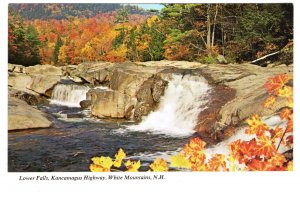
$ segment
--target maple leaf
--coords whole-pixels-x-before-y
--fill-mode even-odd
[[[257,156],[256,152],[258,148],[259,147],[257,142],[255,138],[254,138],[249,141],[242,141],[239,146],[239,150],[240,156],[238,159],[239,163],[246,163],[254,157]]]
[[[206,144],[205,142],[198,138],[193,138],[193,140],[192,138],[188,144],[187,143],[184,149],[183,150],[186,154],[190,154],[194,152],[201,151],[203,151]]]
[[[91,164],[90,164],[89,168],[91,172],[108,172],[111,170],[102,167],[101,165]]]
[[[255,153],[259,156],[263,155],[267,158],[269,158],[273,156],[276,152],[276,150],[275,146],[269,136],[262,136],[258,137],[258,147],[255,151]]]
[[[171,165],[174,167],[185,168],[189,169],[191,168],[191,164],[187,158],[186,160],[186,157],[182,154],[176,154],[178,155],[171,156]]]
[[[245,133],[248,134],[257,134],[255,135],[260,136],[264,135],[265,131],[268,131],[269,129],[269,128],[266,124],[262,122],[260,117],[256,114],[255,114],[250,118],[246,120],[246,121],[249,126],[250,127],[246,129]]]
[[[285,156],[279,153],[277,153],[271,157],[267,162],[272,165],[278,167],[282,167],[283,165],[286,161],[286,160]]]
[[[275,167],[270,166],[270,164],[264,161],[258,159],[254,159],[248,164],[247,165],[248,169],[254,171],[270,171],[274,170]]]
[[[269,107],[273,105],[274,105],[276,98],[273,96],[268,97],[265,101],[264,100],[263,106],[268,108]]]
[[[133,161],[127,160],[127,163],[126,161],[125,165],[127,169],[127,172],[138,172],[138,170],[140,167],[140,161]]]
[[[287,145],[290,146],[293,144],[293,136],[291,135],[287,137],[286,140],[287,141]]]
[[[292,133],[293,131],[293,115],[292,113],[289,117],[289,121],[288,119],[287,124],[285,132],[288,133]]]
[[[121,165],[123,160],[126,156],[126,155],[122,148],[120,148],[118,152],[115,156],[114,166],[119,168]]]
[[[289,161],[287,167],[288,172],[289,171],[293,171],[293,161]]]
[[[293,96],[293,89],[289,86],[284,86],[284,87],[278,90],[278,96],[282,97],[289,98]]]
[[[225,155],[221,154],[214,154],[212,158],[208,161],[207,165],[207,169],[210,171],[219,171],[221,170],[228,171],[227,167],[226,166]]]
[[[240,159],[241,154],[239,150],[240,149],[241,141],[240,139],[235,141],[231,143],[230,142],[229,148],[231,152],[230,154],[233,159],[238,160]]]
[[[293,108],[293,98],[291,97],[289,98],[287,98],[287,104],[286,102],[287,107]]]
[[[289,109],[287,108],[285,108],[281,110],[280,117],[282,119],[288,119],[289,117],[292,113],[293,112]]]
[[[110,157],[106,157],[100,156],[102,157],[94,157],[90,160],[92,160],[94,165],[91,165],[90,168],[94,168],[92,169],[96,170],[94,169],[106,171],[110,171],[110,169],[113,164],[113,162],[111,158]],[[98,169],[99,168],[104,168],[102,169]]]
[[[274,77],[269,79],[264,85],[264,86],[267,90],[269,94],[273,94],[277,95],[278,94],[278,90],[282,88],[291,78],[288,75],[284,74],[280,74]]]
[[[277,125],[275,128],[276,129],[269,130],[271,131],[272,141],[274,143],[276,142],[274,141],[278,138],[281,139],[284,133],[283,129],[281,128]]]
[[[150,166],[151,169],[155,172],[166,172],[168,171],[168,167],[167,162],[163,159],[157,158]]]

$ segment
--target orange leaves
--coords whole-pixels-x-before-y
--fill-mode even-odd
[[[216,154],[208,161],[207,166],[207,170],[210,171],[219,171],[223,170],[224,171],[228,171],[227,167],[226,166],[225,155],[221,154]]]
[[[285,109],[281,110],[280,117],[282,119],[288,119],[289,117],[292,113],[293,112],[289,109],[287,108],[283,108]]]
[[[281,75],[278,75],[274,77],[269,79],[264,85],[264,86],[268,91],[269,94],[272,94],[277,95],[279,90],[284,87],[287,82],[291,79],[288,75],[284,74],[279,74]]]
[[[266,124],[262,122],[260,117],[256,114],[254,115],[250,118],[246,120],[246,121],[249,126],[248,130],[247,128],[246,130],[246,134],[257,134],[255,135],[260,136],[264,134],[264,132],[268,130],[269,128]]]
[[[184,149],[184,151],[187,155],[188,154],[192,153],[196,151],[201,151],[199,152],[203,151],[206,144],[206,143],[199,138],[193,138],[193,140],[192,138],[188,144],[187,143]]]
[[[193,171],[201,171],[205,169],[204,167],[206,156],[204,152],[204,148],[206,144],[205,142],[198,138],[194,138],[190,140],[190,141],[185,147],[183,150],[183,154],[188,157],[189,162],[191,163],[191,167]]]
[[[271,140],[270,137],[266,136],[260,136],[259,138],[258,136],[257,147],[255,153],[257,156],[261,156],[262,154],[265,158],[269,158],[271,157],[277,152],[274,144]]]
[[[269,107],[273,105],[274,105],[275,101],[276,100],[274,96],[271,96],[267,98],[263,104],[264,107]]]

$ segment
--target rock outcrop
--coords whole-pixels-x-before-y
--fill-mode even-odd
[[[63,72],[61,68],[49,65],[38,65],[34,66],[26,67],[20,65],[8,64],[9,77],[8,78],[8,86],[16,90],[22,91],[31,94],[36,95],[40,95],[48,97],[52,96],[51,95],[51,91],[57,83],[59,83],[63,76]]]
[[[93,115],[100,117],[120,118],[133,119],[139,121],[143,115],[146,115],[155,108],[160,98],[164,91],[166,84],[166,82],[159,77],[156,73],[163,69],[147,68],[131,63],[118,64],[98,63],[98,64],[90,66],[90,70],[87,64],[84,70],[84,73],[70,73],[72,77],[79,77],[87,81],[91,82],[96,86],[99,84],[106,84],[110,89],[109,91],[105,91],[98,89],[90,90],[86,99],[91,100],[91,111]]]
[[[26,102],[14,97],[9,97],[8,102],[8,131],[15,130],[33,128],[42,128],[49,127],[51,126],[51,122],[46,118],[46,114],[27,104]]]

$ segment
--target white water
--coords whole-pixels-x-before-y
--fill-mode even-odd
[[[230,144],[235,141],[240,139],[244,141],[248,141],[254,138],[255,138],[255,134],[251,135],[245,134],[245,131],[247,127],[243,127],[238,129],[237,128],[236,134],[224,141],[223,141],[216,145],[212,147],[205,149],[205,154],[206,152],[207,159],[211,158],[213,154],[223,154],[227,156],[228,156],[230,151],[229,147],[229,143]],[[286,121],[281,120],[279,116],[275,115],[276,116],[266,117],[265,117],[262,119],[264,123],[268,125],[269,127],[274,128],[278,125],[282,128],[286,129]],[[286,151],[287,149],[286,147],[282,146],[281,145],[279,151],[282,152]],[[280,141],[276,142],[279,143],[279,142]]]
[[[52,93],[50,104],[54,104],[66,106],[71,107],[80,107],[80,101],[85,100],[86,98],[86,94],[90,88],[86,86],[81,85],[67,84],[60,84],[56,85]]]
[[[164,95],[161,99],[159,108],[156,112],[151,112],[148,116],[144,118],[142,122],[138,125],[132,126],[128,128],[136,131],[150,131],[156,133],[165,134],[173,136],[186,136],[190,135],[194,133],[194,127],[196,126],[197,118],[200,112],[205,109],[205,105],[208,101],[209,93],[210,88],[205,79],[202,77],[186,75],[183,77],[180,75],[173,75],[171,80],[169,82]]]

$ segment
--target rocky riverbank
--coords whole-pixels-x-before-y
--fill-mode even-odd
[[[84,63],[77,66],[73,65],[61,67],[56,67],[49,65],[42,65],[30,67],[25,67],[9,64],[9,101],[14,97],[25,100],[36,98],[36,103],[41,103],[47,98],[51,98],[51,93],[55,85],[67,79],[74,81],[74,83],[86,84],[91,87],[106,86],[110,89],[104,91],[100,88],[92,88],[87,94],[87,100],[81,102],[83,107],[90,107],[92,114],[97,117],[104,118],[124,118],[139,121],[145,116],[158,107],[161,98],[168,84],[168,79],[172,73],[177,73],[183,75],[188,75],[203,76],[213,88],[211,93],[211,97],[206,109],[199,114],[198,123],[195,127],[201,137],[215,141],[219,141],[230,135],[230,129],[244,121],[249,116],[254,113],[262,115],[271,115],[283,107],[284,103],[279,101],[272,109],[262,109],[261,104],[268,95],[262,86],[268,78],[284,72],[289,75],[293,75],[293,65],[281,65],[274,67],[261,67],[250,64],[218,64],[206,65],[195,62],[175,61],[160,61],[158,62],[141,62],[133,63],[129,62],[117,64],[104,62],[96,63]],[[25,93],[30,96],[19,97]],[[9,114],[9,121],[14,120]],[[20,92],[17,94],[12,94],[12,92]]]

